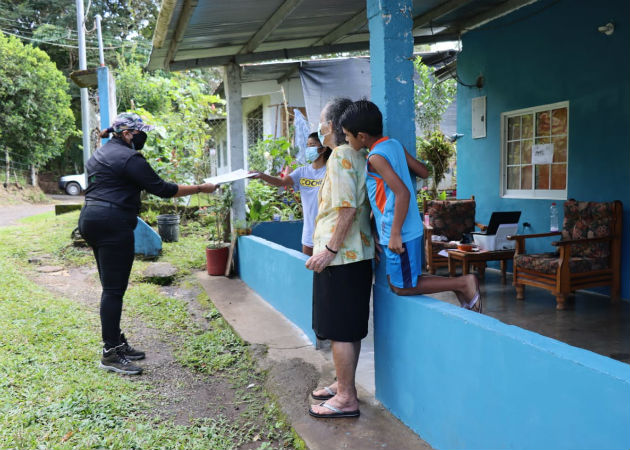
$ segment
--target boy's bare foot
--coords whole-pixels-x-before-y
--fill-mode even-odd
[[[475,297],[479,291],[479,286],[478,281],[476,275],[470,274],[465,276],[467,279],[466,288],[461,291],[455,291],[455,293],[461,306],[470,309],[474,309],[475,305],[470,304],[475,298]]]

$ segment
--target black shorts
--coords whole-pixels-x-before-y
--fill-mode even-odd
[[[368,334],[369,306],[372,284],[372,260],[365,260],[354,263],[326,267],[321,273],[314,272],[313,281],[313,329],[318,339],[327,339],[343,342],[353,342],[362,340]]]

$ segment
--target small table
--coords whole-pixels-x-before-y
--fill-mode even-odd
[[[469,274],[470,264],[491,261],[501,261],[502,282],[506,283],[506,261],[514,259],[515,249],[507,250],[497,250],[495,251],[483,250],[472,252],[466,252],[456,249],[448,250],[448,267],[450,276],[455,276],[455,262],[458,261],[462,263],[462,271],[463,275]],[[483,277],[483,273],[479,274]]]

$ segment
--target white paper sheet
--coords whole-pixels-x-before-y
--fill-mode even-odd
[[[550,164],[553,162],[554,146],[553,144],[536,144],[532,146],[532,164]]]
[[[240,169],[224,174],[209,178],[204,179],[204,182],[209,183],[216,184],[214,185],[229,183],[239,180],[255,176],[257,173],[250,173],[243,169]]]

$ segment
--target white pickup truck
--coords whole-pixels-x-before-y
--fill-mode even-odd
[[[86,189],[86,185],[85,174],[76,174],[63,176],[59,179],[59,188],[64,191],[69,195],[75,196],[79,194]]]

